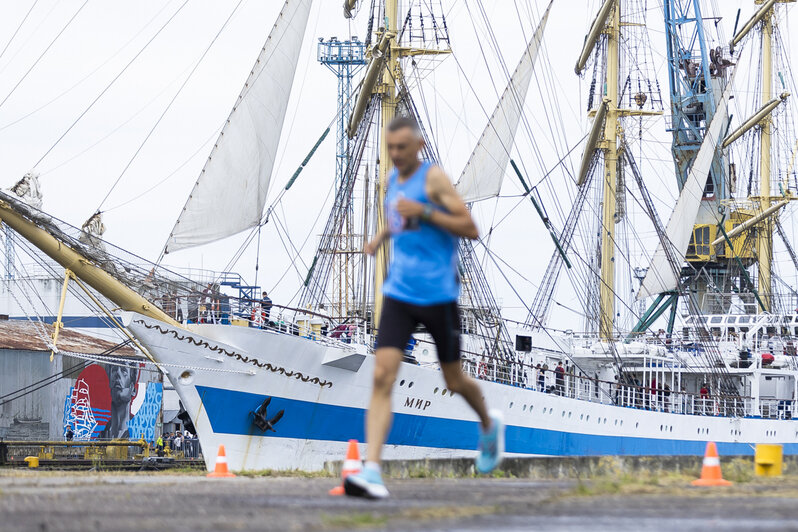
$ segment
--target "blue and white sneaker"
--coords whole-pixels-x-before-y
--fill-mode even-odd
[[[364,468],[361,472],[349,475],[344,481],[344,488],[346,495],[371,499],[383,499],[388,497],[389,493],[383,482],[380,472],[370,468]]]
[[[503,417],[500,411],[496,410],[492,410],[488,413],[491,420],[491,426],[487,431],[483,431],[480,426],[480,433],[478,447],[478,455],[475,464],[477,471],[481,474],[487,474],[494,470],[501,462],[504,449],[504,428]]]

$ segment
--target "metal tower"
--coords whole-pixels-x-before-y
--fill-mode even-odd
[[[366,64],[365,53],[365,44],[359,41],[358,37],[352,37],[351,40],[339,41],[335,36],[326,41],[321,38],[318,45],[318,61],[329,68],[338,77],[338,125],[336,133],[336,183],[340,185],[348,164],[350,143],[347,133],[347,125],[354,101],[350,98],[352,91],[352,80],[355,74]]]
[[[365,52],[365,44],[359,41],[357,37],[342,41],[334,37],[326,41],[320,38],[318,46],[318,61],[329,68],[338,78],[337,104],[338,112],[336,134],[336,192],[345,189],[346,175],[350,160],[350,139],[347,133],[348,124],[354,103],[352,96],[352,82],[354,75],[366,65]],[[362,234],[359,239],[355,233],[353,208],[351,206],[340,214],[343,218],[342,230],[334,247],[323,251],[333,255],[332,263],[331,310],[333,315],[342,316],[350,315],[354,304],[353,282],[355,269],[354,255],[366,237]]]

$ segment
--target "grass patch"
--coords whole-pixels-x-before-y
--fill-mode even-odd
[[[378,515],[371,513],[356,513],[352,514],[328,515],[322,515],[322,520],[325,525],[336,528],[348,529],[357,528],[377,527],[384,526],[387,522],[387,517]]]
[[[287,478],[332,478],[336,476],[326,471],[316,471],[310,472],[298,470],[268,470],[247,470],[236,473],[238,476],[250,478],[280,477]]]

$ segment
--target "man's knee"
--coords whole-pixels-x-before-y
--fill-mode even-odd
[[[390,391],[396,379],[396,371],[395,371],[383,364],[376,364],[374,371],[374,387],[375,391]]]

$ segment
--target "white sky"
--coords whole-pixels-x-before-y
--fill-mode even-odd
[[[90,0],[62,35],[31,69],[47,46],[84,2],[80,0],[37,0],[28,18],[0,58],[0,102],[0,142],[0,187],[9,187],[28,171],[180,5],[183,0],[145,0],[134,2]],[[229,111],[275,19],[282,1],[245,0],[105,204],[106,240],[151,260],[156,259]],[[186,6],[53,151],[34,168],[41,173],[46,211],[78,226],[94,212],[203,51],[236,5],[238,0],[190,0]],[[505,82],[481,20],[470,20],[480,4],[475,0],[443,0],[456,58],[445,59],[439,69],[425,77],[416,101],[424,100],[436,118],[427,126],[436,138],[446,170],[457,177],[487,119],[480,106],[490,113]],[[534,154],[532,138],[521,132],[514,155],[535,184],[587,131],[585,92],[590,80],[574,76],[573,67],[587,29],[600,3],[596,0],[555,0],[545,39],[546,47],[536,72],[553,72],[532,81],[526,113],[541,159]],[[364,35],[368,4],[351,25],[342,17],[340,0],[316,0],[297,72],[272,185],[272,197],[281,189],[336,112],[336,78],[316,60],[316,43],[320,37]],[[535,284],[540,280],[554,246],[530,205],[512,210],[518,199],[509,196],[474,210],[483,231],[510,212],[492,238],[493,250]],[[327,214],[312,228],[334,177],[334,142],[331,134],[282,203],[282,217],[297,243],[314,231],[302,255],[308,263]],[[512,71],[547,2],[542,0],[484,2],[507,67]],[[276,303],[293,295],[301,281],[297,274],[288,274],[279,286],[273,287],[289,262],[273,226],[266,225],[261,244],[259,283],[272,291]],[[214,269],[223,268],[244,237],[239,237],[167,257],[167,265]],[[668,107],[661,0],[639,0],[648,7],[653,65]],[[665,220],[677,193],[670,163],[642,163]],[[0,2],[0,51],[7,44],[34,0]],[[731,35],[737,8],[742,8],[741,25],[757,7],[749,0],[712,0],[727,38]],[[555,171],[551,189],[541,191],[552,218],[558,221],[553,194],[568,204],[574,189]],[[516,297],[494,269],[489,271],[498,295],[512,317],[525,317]],[[668,159],[670,140],[663,120],[645,124],[660,143],[653,158]],[[254,245],[235,268],[250,282],[254,276]],[[507,270],[515,288],[531,304],[535,287]],[[521,188],[509,172],[502,195],[518,194]],[[575,315],[558,311],[554,326],[570,327]],[[564,293],[560,302],[579,309],[573,295]],[[575,149],[571,164],[577,167],[582,147]],[[785,38],[795,13],[793,8],[786,19]],[[493,73],[495,86],[486,74],[486,60]],[[548,78],[557,95],[544,90]],[[555,120],[556,131],[549,130],[549,119]],[[477,34],[487,57],[481,55]],[[787,43],[794,58],[795,44]],[[133,199],[155,185],[147,195]]]

